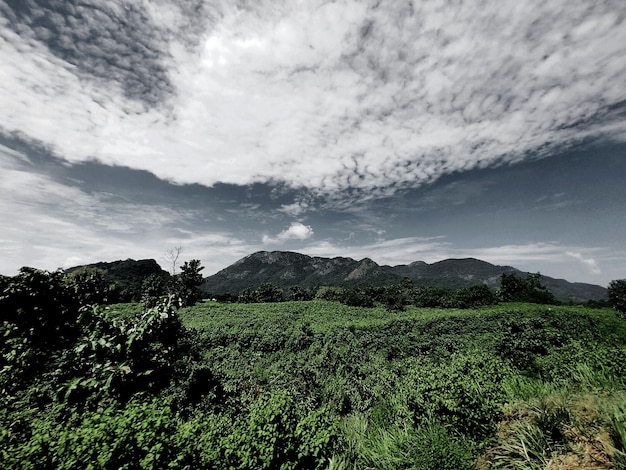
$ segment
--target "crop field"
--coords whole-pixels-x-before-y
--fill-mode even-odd
[[[294,409],[322,410],[333,427],[326,454],[334,468],[603,468],[624,466],[624,428],[626,369],[626,324],[613,310],[527,304],[505,304],[473,310],[407,308],[404,312],[391,313],[382,308],[349,307],[335,302],[314,301],[270,304],[224,305],[209,302],[180,312],[183,324],[196,332],[195,343],[201,352],[200,364],[209,368],[222,389],[218,393],[226,408],[257,402],[260,397],[286,396]]]
[[[139,304],[119,304],[96,308],[88,337],[79,337],[78,345],[57,356],[40,376],[13,375],[24,383],[15,389],[3,382],[3,408],[0,414],[0,456],[3,468],[38,468],[377,469],[544,469],[579,469],[626,468],[626,320],[612,309],[509,303],[473,309],[428,309],[409,306],[403,311],[390,312],[383,307],[350,307],[330,300],[245,304],[207,302],[178,310],[155,310],[153,317],[145,317]],[[169,335],[136,343],[140,335],[151,335],[156,325]],[[131,319],[142,317],[141,329]]]

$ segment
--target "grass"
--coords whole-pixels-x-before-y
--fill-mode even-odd
[[[473,310],[408,308],[402,312],[390,313],[381,307],[369,308],[349,307],[336,302],[314,301],[270,304],[232,304],[206,303],[180,312],[182,322],[202,335],[207,346],[204,357],[229,390],[241,390],[242,381],[255,389],[290,389],[309,403],[326,403],[341,416],[345,450],[330,460],[328,469],[458,468],[563,469],[624,468],[625,434],[623,402],[626,385],[622,358],[626,359],[626,323],[608,309],[524,304],[503,304]],[[489,415],[494,419],[493,433],[489,438]],[[501,382],[493,382],[499,372]]]

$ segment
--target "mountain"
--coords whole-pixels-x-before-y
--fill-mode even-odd
[[[66,269],[66,272],[70,273],[82,268],[96,268],[105,272],[105,279],[111,284],[117,285],[120,290],[124,291],[124,297],[138,298],[141,292],[141,284],[146,277],[153,274],[166,278],[170,276],[168,272],[162,269],[158,263],[153,259],[144,259],[140,260],[128,259],[109,262],[100,262],[92,264],[78,266]]]
[[[254,289],[263,283],[269,282],[283,289],[297,285],[309,288],[317,288],[321,286],[354,287],[382,286],[400,282],[405,277],[410,278],[416,286],[461,288],[477,284],[484,284],[493,289],[498,288],[500,276],[504,273],[514,273],[524,277],[526,273],[509,266],[498,266],[474,258],[456,259],[448,259],[429,264],[419,260],[408,265],[390,266],[381,266],[368,258],[358,261],[351,258],[341,257],[331,258],[313,257],[293,252],[275,251],[271,252],[259,251],[243,258],[212,276],[206,278],[200,289],[211,296],[236,295],[246,288]],[[606,289],[600,286],[583,283],[571,283],[565,280],[541,276],[541,281],[560,301],[582,302],[588,300],[606,300]]]

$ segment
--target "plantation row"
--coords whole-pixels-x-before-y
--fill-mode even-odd
[[[62,275],[27,269],[17,276],[2,279],[2,357],[0,381],[0,462],[1,468],[247,468],[420,469],[511,468],[626,468],[626,320],[617,310],[507,302],[473,309],[419,308],[406,301],[392,311],[382,297],[369,307],[357,307],[331,300],[225,304],[210,302],[182,308],[176,298],[157,300],[151,309],[136,303],[89,307],[86,300],[93,300],[94,284]]]

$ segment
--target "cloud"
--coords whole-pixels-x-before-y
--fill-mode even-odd
[[[276,237],[272,237],[265,235],[263,238],[263,244],[281,244],[288,240],[300,240],[302,241],[310,238],[315,234],[311,226],[303,224],[299,222],[293,222],[288,228],[279,233]]]
[[[575,259],[579,260],[592,274],[601,274],[601,270],[596,260],[592,258],[585,258],[582,253],[576,252],[566,251],[566,255],[570,256]]]
[[[144,0],[135,4],[93,0],[68,3],[54,10],[18,14],[8,3],[0,5],[0,61],[3,65],[0,83],[0,131],[21,133],[50,145],[58,156],[71,163],[92,160],[149,171],[167,181],[198,184],[276,182],[349,201],[390,195],[399,188],[416,187],[447,174],[539,157],[592,137],[624,141],[626,122],[621,115],[626,94],[622,84],[626,69],[625,5],[616,1],[557,0],[552,2],[501,0],[457,4],[444,1],[371,3],[353,0],[297,3],[256,2],[246,6],[225,2],[172,2]],[[43,12],[48,20],[34,18]]]
[[[184,246],[186,259],[196,258],[202,260],[208,271],[219,269],[256,249],[228,231],[199,227],[197,212],[156,203],[140,203],[108,193],[92,191],[88,192],[47,175],[38,173],[26,155],[15,151],[8,152],[0,145],[0,155],[4,168],[0,175],[0,218],[7,222],[0,225],[0,243],[3,247],[3,256],[0,262],[0,273],[11,274],[24,265],[52,270],[73,265],[130,258],[153,258],[159,260],[166,250],[174,246]]]
[[[356,259],[369,258],[380,264],[397,265],[420,261],[431,263],[450,258],[476,258],[498,265],[507,265],[531,272],[539,271],[543,274],[575,281],[579,279],[585,279],[589,282],[601,282],[608,283],[610,276],[605,275],[600,268],[600,262],[626,257],[626,251],[618,252],[602,248],[578,246],[563,246],[557,242],[545,242],[469,248],[462,248],[446,240],[446,237],[409,237],[380,240],[360,246],[326,240],[307,245],[300,251],[312,256],[332,257],[341,256],[351,257]]]

